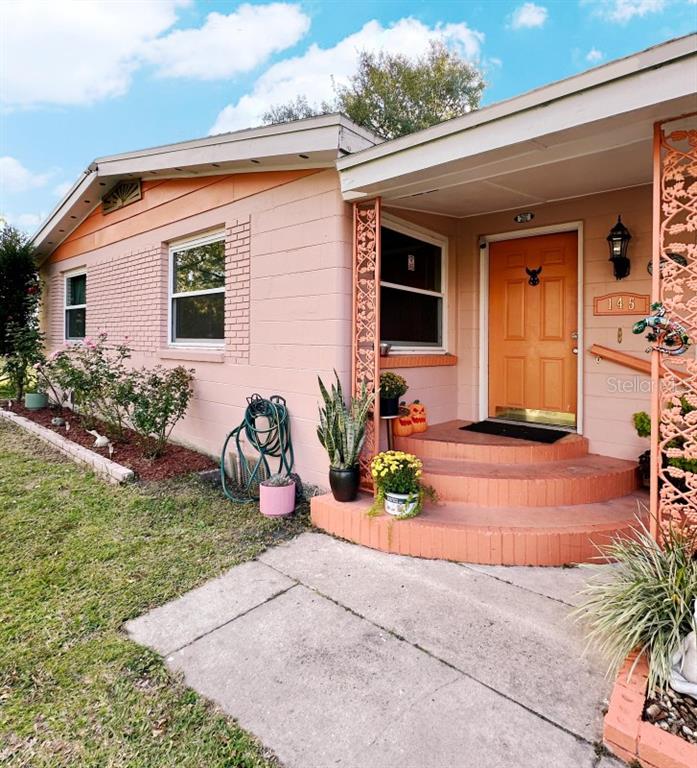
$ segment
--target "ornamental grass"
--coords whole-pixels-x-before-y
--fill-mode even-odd
[[[696,542],[694,535],[674,529],[668,531],[659,546],[644,525],[640,522],[634,533],[635,539],[617,539],[601,550],[605,559],[616,562],[609,575],[606,567],[584,566],[598,570],[581,593],[583,602],[573,614],[587,625],[589,639],[610,662],[609,672],[616,674],[632,651],[639,651],[632,671],[642,654],[647,658],[649,669],[648,689],[665,688],[670,677],[672,656],[684,636],[696,629],[693,611],[697,592],[697,560],[694,555]]]

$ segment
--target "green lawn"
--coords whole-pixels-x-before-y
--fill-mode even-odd
[[[121,766],[194,768],[272,766],[276,761],[250,736],[170,675],[157,655],[129,641],[120,628],[125,621],[188,590],[232,566],[256,556],[268,545],[292,536],[308,527],[307,509],[289,521],[265,520],[253,505],[232,505],[213,489],[193,479],[146,487],[112,487],[64,460],[22,432],[0,421],[0,763],[15,766],[92,766],[101,768]]]

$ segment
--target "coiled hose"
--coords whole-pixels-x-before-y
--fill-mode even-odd
[[[294,463],[294,455],[290,432],[290,421],[285,399],[277,394],[267,399],[255,393],[247,399],[248,403],[242,423],[230,432],[226,438],[222,450],[220,464],[221,484],[226,497],[232,501],[242,503],[259,498],[251,492],[264,479],[273,474],[270,467],[269,459],[279,458],[277,473],[291,474]],[[225,459],[228,445],[233,438],[235,442],[239,464],[239,485],[245,489],[246,496],[242,498],[235,497],[228,487],[225,469]],[[251,448],[258,452],[258,459],[252,464],[241,448],[243,436]]]

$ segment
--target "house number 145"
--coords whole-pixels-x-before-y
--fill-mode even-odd
[[[594,315],[644,315],[648,314],[650,307],[650,296],[626,292],[616,293],[595,297],[594,302]]]

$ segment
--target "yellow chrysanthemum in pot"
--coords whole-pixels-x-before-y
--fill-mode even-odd
[[[432,488],[423,485],[421,479],[423,468],[422,462],[412,454],[393,450],[377,454],[370,463],[375,492],[374,502],[369,511],[369,515],[377,515],[384,511],[400,519],[417,516],[422,510],[425,495],[435,500],[435,493]]]

